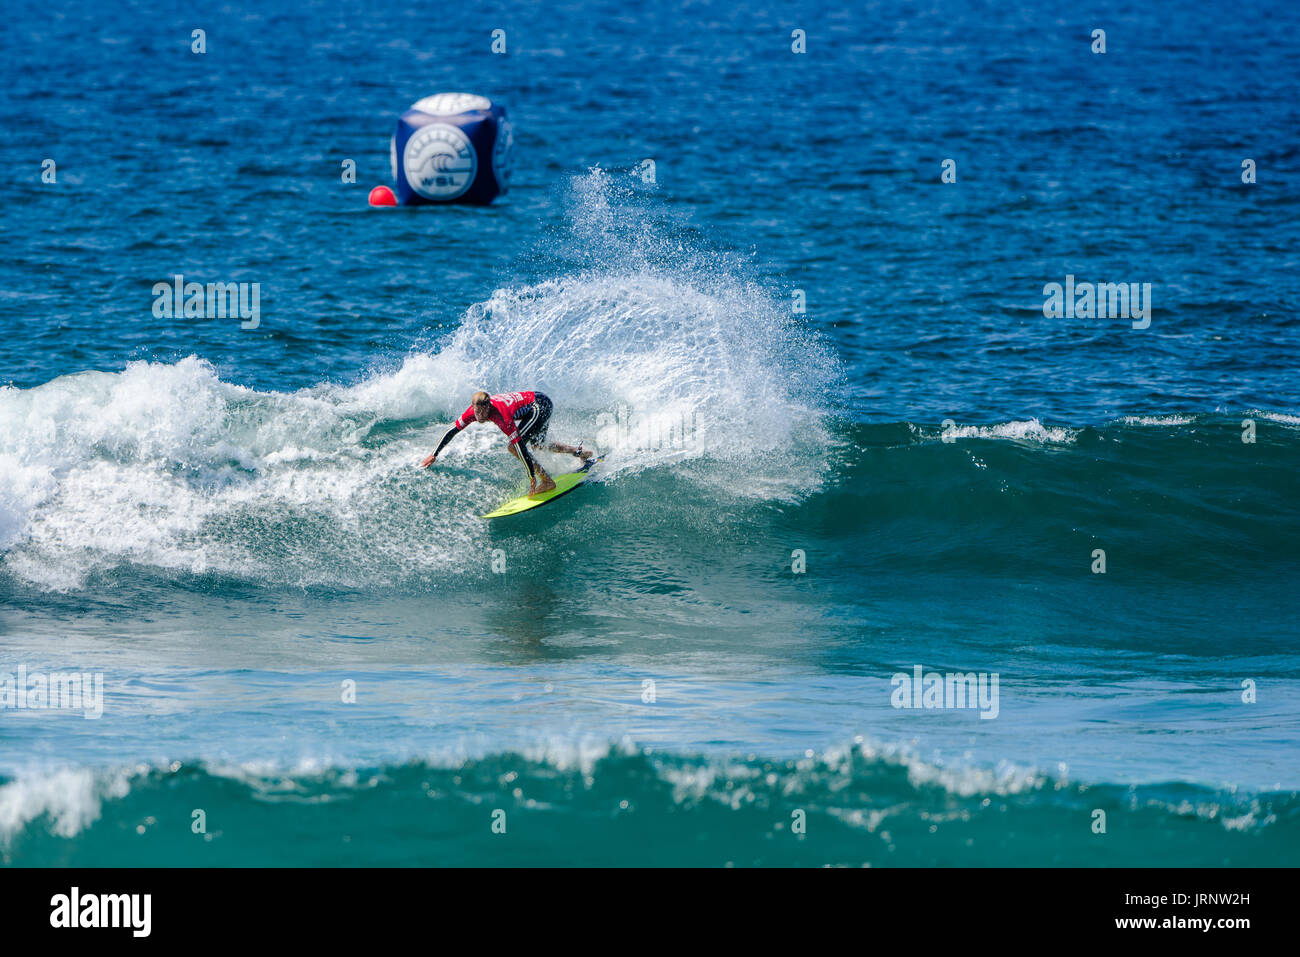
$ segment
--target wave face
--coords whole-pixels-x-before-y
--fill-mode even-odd
[[[173,765],[0,783],[0,857],[6,865],[133,866],[785,866],[1285,866],[1300,847],[1300,800],[1294,792],[1247,796],[1184,785],[1090,787],[1009,768],[954,772],[858,744],[835,753],[796,760],[712,759],[622,747],[587,755],[501,753],[449,764],[420,761],[377,767],[270,773],[249,769]]]
[[[719,524],[739,519],[802,528],[803,547],[832,552],[868,547],[878,560],[951,573],[1021,569],[1030,577],[1073,574],[1080,553],[1108,547],[1141,579],[1233,579],[1270,567],[1294,570],[1300,519],[1286,504],[1300,460],[1300,427],[1290,414],[1255,411],[1134,417],[1083,427],[1029,420],[986,425],[846,422],[819,406],[818,390],[835,365],[814,348],[800,363],[758,337],[728,337],[718,327],[727,299],[698,292],[693,301],[668,279],[645,276],[552,282],[494,295],[436,353],[411,355],[397,370],[349,387],[326,385],[291,393],[260,392],[222,381],[208,363],[192,357],[173,364],[135,362],[119,373],[81,372],[30,390],[0,389],[0,567],[14,585],[48,591],[77,591],[121,570],[239,585],[413,591],[477,574],[480,554],[498,541],[476,516],[515,492],[522,474],[491,427],[470,428],[428,473],[414,467],[479,386],[533,386],[556,399],[552,436],[601,450],[604,487],[562,517],[624,541],[666,533],[694,555],[717,546]],[[780,317],[769,314],[763,331],[774,343],[784,332]],[[521,560],[539,555],[522,537],[514,541]],[[1256,423],[1256,442],[1242,442],[1244,420]],[[551,456],[552,468],[570,469],[567,456]]]
[[[1248,409],[1237,415],[1195,414],[1129,416],[1094,426],[1048,425],[1032,420],[983,425],[901,423],[859,426],[850,431],[857,454],[846,465],[833,491],[810,502],[829,532],[872,538],[877,561],[943,574],[1014,575],[1022,580],[1054,582],[1072,578],[1096,548],[1121,562],[1120,573],[1130,585],[1194,583],[1218,585],[1266,576],[1280,585],[1300,558],[1292,544],[1300,530],[1300,516],[1286,503],[1300,458],[1300,429],[1292,415]]]
[[[30,390],[1,390],[0,542],[7,571],[41,589],[81,589],[92,573],[131,564],[165,572],[293,586],[382,587],[429,581],[465,562],[486,540],[485,528],[471,518],[513,493],[522,471],[504,454],[500,435],[478,428],[459,436],[430,474],[414,468],[477,388],[545,390],[557,403],[550,434],[604,452],[606,481],[671,466],[677,479],[715,497],[795,499],[822,482],[828,433],[806,395],[817,385],[776,351],[773,339],[782,334],[778,316],[755,319],[753,336],[725,332],[730,305],[723,299],[651,275],[549,283],[500,293],[472,312],[457,335],[435,355],[413,355],[396,371],[349,388],[328,385],[293,393],[264,393],[221,381],[209,363],[192,357],[174,364],[134,363],[121,373],[79,373]],[[743,485],[731,480],[741,465],[751,473]],[[562,471],[572,467],[562,456],[547,460]],[[620,315],[607,309],[614,298],[623,304]]]

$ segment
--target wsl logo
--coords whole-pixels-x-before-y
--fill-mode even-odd
[[[462,196],[473,182],[477,169],[477,157],[471,142],[459,128],[445,124],[433,124],[420,128],[407,142],[403,156],[403,167],[408,184],[416,193],[430,200],[449,201]]]
[[[507,191],[514,134],[503,107],[482,96],[465,93],[439,93],[417,101],[400,116],[390,146],[396,203],[403,205],[425,205],[451,203],[486,205]]]

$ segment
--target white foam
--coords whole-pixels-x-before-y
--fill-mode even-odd
[[[73,837],[100,818],[103,800],[122,798],[130,791],[130,771],[97,773],[89,769],[61,769],[51,772],[23,776],[0,786],[0,846],[7,845],[15,834],[43,815],[49,815],[51,832],[61,837]]]
[[[1151,426],[1155,427],[1185,425],[1192,424],[1196,419],[1191,415],[1167,414],[1165,415],[1155,415],[1141,416],[1135,415],[1125,416],[1122,421],[1126,424],[1140,426]]]
[[[1046,427],[1036,418],[1031,418],[988,426],[972,425],[956,425],[941,432],[942,436],[956,438],[1004,439],[1023,442],[1062,444],[1068,444],[1076,441],[1080,430],[1063,427]]]
[[[1300,415],[1284,413],[1266,412],[1257,410],[1253,410],[1247,415],[1255,415],[1280,424],[1295,426],[1300,426]]]
[[[341,536],[397,510],[395,485],[412,480],[420,449],[408,436],[370,450],[362,443],[374,423],[384,417],[346,388],[326,386],[294,393],[261,393],[220,381],[209,364],[192,357],[177,363],[132,363],[121,374],[87,373],[61,378],[31,390],[0,392],[0,454],[6,466],[0,492],[0,529],[4,533],[5,566],[24,580],[48,589],[78,589],[92,571],[131,562],[171,571],[220,572],[254,580],[351,585],[394,577],[453,560],[469,534],[450,527],[432,539],[419,533],[415,514],[394,514],[394,541],[376,543],[376,550],[350,549]],[[407,556],[396,566],[374,569],[376,556]],[[294,526],[307,528],[295,539]]]

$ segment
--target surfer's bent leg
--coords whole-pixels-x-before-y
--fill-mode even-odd
[[[515,421],[519,437],[518,443],[521,448],[529,445],[540,447],[545,442],[551,413],[553,406],[548,397],[540,393],[536,393],[534,402],[516,412],[517,417]]]
[[[529,495],[549,491],[555,488],[555,483],[541,464],[534,459],[529,449],[527,441],[522,439],[516,444],[511,446],[512,450],[524,463],[528,470],[530,479]]]
[[[530,494],[548,491],[555,487],[555,483],[543,467],[533,457],[529,447],[544,441],[552,408],[552,404],[548,397],[540,393],[536,393],[534,402],[518,411],[516,422],[518,428],[519,438],[516,444],[519,456],[528,468],[530,477]]]
[[[520,422],[520,431],[524,441],[528,441],[538,447],[544,447],[550,451],[578,456],[585,461],[591,458],[591,452],[583,452],[580,448],[553,441],[548,442],[547,437],[549,426],[549,420],[553,411],[553,402],[544,393],[535,393],[535,402],[524,410],[524,421]]]
[[[539,445],[545,442],[553,406],[548,396],[536,392],[534,402],[518,411],[516,421],[519,431],[521,441]]]
[[[535,483],[536,479],[536,472],[539,467],[535,460],[532,456],[523,440],[521,440],[518,444],[512,445],[511,449],[514,454],[523,461],[530,477],[530,483]]]

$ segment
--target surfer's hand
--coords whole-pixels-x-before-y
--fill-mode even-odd
[[[428,468],[436,462],[436,452],[426,457],[420,464],[420,468]]]

